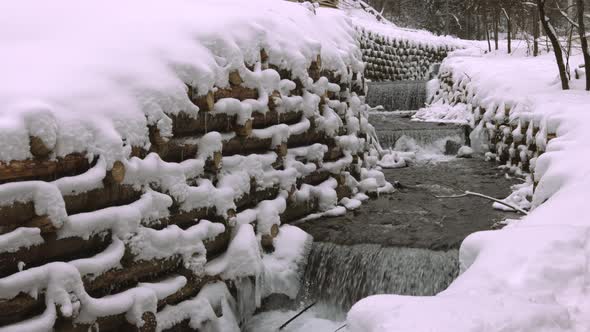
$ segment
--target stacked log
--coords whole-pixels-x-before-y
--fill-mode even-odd
[[[438,46],[430,45],[425,42],[405,39],[401,37],[393,37],[382,35],[359,26],[357,30],[359,37],[363,60],[366,64],[364,77],[372,81],[389,81],[412,80],[421,80],[428,79],[432,69],[432,65],[440,63],[454,47],[450,45]]]
[[[296,88],[289,92],[271,93],[265,112],[255,111],[244,120],[237,114],[216,112],[216,103],[228,99],[241,101],[260,99],[259,91],[245,86],[238,71],[230,71],[228,79],[230,85],[203,92],[187,86],[188,97],[199,109],[198,114],[178,113],[168,114],[172,124],[172,136],[165,137],[157,126],[149,127],[150,146],[133,147],[128,158],[111,162],[101,156],[87,156],[83,152],[51,159],[53,152],[37,139],[31,139],[32,159],[0,163],[0,213],[0,327],[24,328],[39,321],[51,319],[56,330],[85,330],[92,328],[108,331],[128,329],[151,331],[161,329],[159,317],[171,308],[196,301],[203,287],[236,288],[232,281],[205,273],[202,265],[226,252],[237,227],[236,217],[248,209],[256,210],[271,200],[285,200],[286,208],[279,212],[283,223],[298,219],[322,209],[318,196],[300,194],[322,184],[335,190],[339,199],[358,192],[345,178],[361,181],[359,170],[369,147],[360,125],[347,125],[350,121],[362,122],[364,114],[358,107],[363,93],[363,74],[350,69],[349,78],[324,68],[319,54],[310,62],[309,77],[327,83],[328,91],[316,96],[317,104],[314,112],[306,112],[300,107],[284,110],[277,106],[283,98],[318,93],[313,87],[303,87],[302,79],[285,70],[280,71],[281,79],[293,81]],[[53,286],[50,281],[24,282],[15,289],[7,289],[14,281],[31,276],[69,280],[62,290]],[[229,194],[223,184],[230,175],[250,183],[244,192],[231,191],[224,204],[218,203]],[[264,251],[273,251],[273,240],[282,232],[275,223],[260,235]],[[98,315],[91,310],[103,299],[120,298],[134,299],[122,307],[105,308]],[[264,168],[262,172],[239,166],[239,158],[251,158]],[[191,242],[194,247],[189,253],[174,247],[179,240]],[[265,51],[261,49],[261,67],[272,68]],[[179,284],[166,294],[149,289]],[[57,302],[48,291],[68,294]],[[183,320],[175,328],[195,329],[192,325]],[[176,234],[164,245],[158,241],[168,234]],[[360,145],[352,147],[341,142],[357,139]],[[222,309],[220,304],[210,303],[215,312]],[[166,248],[151,248],[160,244]]]
[[[511,105],[507,103],[493,104],[483,104],[481,100],[475,97],[474,89],[470,88],[471,80],[467,75],[460,81],[454,82],[452,72],[444,71],[439,74],[440,87],[433,97],[432,103],[445,103],[453,106],[459,103],[466,103],[470,108],[474,119],[473,134],[484,138],[485,146],[475,148],[479,150],[487,150],[486,158],[497,162],[517,172],[533,173],[536,160],[544,151],[549,141],[557,136],[554,132],[550,132],[550,128],[543,129],[540,122],[526,112],[513,112],[516,105]]]

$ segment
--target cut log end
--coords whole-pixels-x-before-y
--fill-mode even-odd
[[[277,110],[276,109],[280,104],[282,100],[280,92],[275,90],[276,91],[273,91],[269,97],[269,98],[268,106],[271,111]]]
[[[119,184],[123,182],[125,178],[126,170],[124,164],[120,161],[115,161],[113,167],[110,171],[109,176],[112,181]]]
[[[222,166],[222,153],[221,151],[217,151],[215,152],[214,152],[213,156],[209,157],[206,162],[206,168],[207,170],[212,172],[216,172],[220,170]]]
[[[237,136],[242,137],[247,137],[251,135],[253,128],[253,126],[252,119],[248,119],[243,125],[236,125],[235,132]]]
[[[278,236],[279,232],[279,226],[277,224],[273,224],[271,228],[271,232],[270,233],[272,237],[274,237]]]
[[[38,228],[40,229],[42,234],[56,233],[57,229],[51,220],[48,216],[39,216],[34,218],[29,221],[24,225],[25,227]]]
[[[278,225],[274,224],[271,227],[270,234],[263,234],[261,237],[261,245],[262,247],[265,252],[274,252],[275,248],[274,247],[274,239],[278,236],[279,232],[279,228]]]
[[[30,150],[33,156],[37,158],[44,158],[48,156],[51,152],[53,150],[46,146],[46,145],[41,138],[35,136],[31,136],[30,139]]]
[[[288,146],[286,142],[283,142],[275,148],[275,152],[276,152],[279,158],[283,158],[287,156],[288,150]]]
[[[195,98],[194,103],[198,106],[200,111],[206,112],[213,111],[215,103],[215,96],[213,91],[209,91],[208,93],[204,95],[198,96]]]
[[[267,61],[269,57],[265,49],[261,49],[260,54],[260,58],[261,62],[265,62]]]
[[[335,177],[339,186],[344,186],[346,183],[346,175],[342,173],[335,175]]]
[[[243,80],[240,75],[239,71],[236,70],[229,73],[229,81],[232,86],[237,86],[242,84],[243,82]]]

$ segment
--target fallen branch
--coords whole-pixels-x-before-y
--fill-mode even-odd
[[[282,325],[280,326],[278,330],[282,330],[284,328],[294,320],[308,310],[317,304],[317,302],[315,302],[310,305],[306,307],[297,314]]]
[[[469,196],[473,196],[482,198],[490,200],[502,205],[506,206],[524,215],[528,215],[528,212],[520,208],[495,198],[485,195],[468,191],[465,191],[465,193],[460,195],[450,196],[434,196],[437,198],[460,198]]]
[[[339,331],[347,326],[347,324],[345,324],[343,325],[333,332],[338,332]]]

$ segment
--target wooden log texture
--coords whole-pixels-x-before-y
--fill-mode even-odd
[[[233,86],[229,88],[218,88],[214,93],[214,100],[217,101],[224,98],[232,98],[237,99],[241,101],[249,99],[258,99],[259,95],[258,90],[244,87],[240,85],[241,86]]]
[[[206,94],[198,95],[195,89],[189,86],[188,93],[189,99],[198,107],[201,112],[206,112],[213,111],[215,102],[215,97],[212,91],[207,92]]]
[[[318,211],[319,207],[319,201],[316,199],[311,199],[313,200],[302,202],[297,202],[289,201],[286,209],[281,215],[281,221],[284,223],[288,223],[293,222],[302,218],[316,211]]]
[[[266,128],[270,126],[280,124],[280,123],[285,124],[291,125],[300,122],[303,115],[303,111],[295,111],[280,113],[276,111],[271,110],[263,114],[258,112],[252,113],[252,125],[254,129],[261,129]]]
[[[237,154],[245,155],[255,153],[263,153],[269,151],[271,148],[272,142],[272,138],[264,138],[264,139],[252,137],[240,137],[236,136],[228,141],[224,142],[222,152],[224,156],[229,156]]]
[[[221,132],[228,132],[232,130],[232,125],[235,121],[235,116],[230,116],[226,114],[214,114],[206,112],[199,112],[196,118],[191,117],[183,113],[176,115],[169,115],[173,122],[173,133],[174,137],[193,136],[204,134],[214,131]]]
[[[93,256],[102,251],[110,244],[110,236],[107,231],[106,233],[93,235],[88,239],[73,237],[62,239],[57,239],[55,234],[47,234],[44,238],[45,242],[40,244],[20,249],[15,252],[8,252],[0,253],[0,278],[8,276],[19,271],[18,267],[20,262],[24,263],[26,269],[43,265],[52,261],[66,261]]]
[[[106,183],[103,188],[94,189],[84,193],[63,196],[68,215],[99,210],[111,206],[126,205],[140,198],[141,192],[128,185],[122,185],[115,183]],[[4,206],[0,207],[0,234],[7,233],[19,227],[37,227],[33,225],[39,222],[38,218],[43,216],[36,216],[33,202],[17,202],[9,206]]]
[[[33,180],[48,181],[52,181],[62,177],[78,175],[87,171],[91,165],[86,157],[80,154],[72,154],[64,157],[53,160],[32,159],[19,161],[13,161],[9,163],[0,162],[0,184],[17,181],[29,181]]]
[[[41,314],[45,308],[45,299],[44,294],[39,294],[36,299],[27,294],[21,293],[14,298],[9,300],[0,299],[0,327],[6,325],[13,324],[31,317]]]

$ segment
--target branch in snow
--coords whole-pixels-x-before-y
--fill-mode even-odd
[[[465,193],[460,195],[450,196],[434,196],[437,198],[461,198],[469,196],[473,196],[482,198],[490,200],[502,205],[504,205],[524,215],[528,215],[528,212],[520,208],[507,203],[498,199],[485,195],[478,193],[467,191],[465,191]]]

